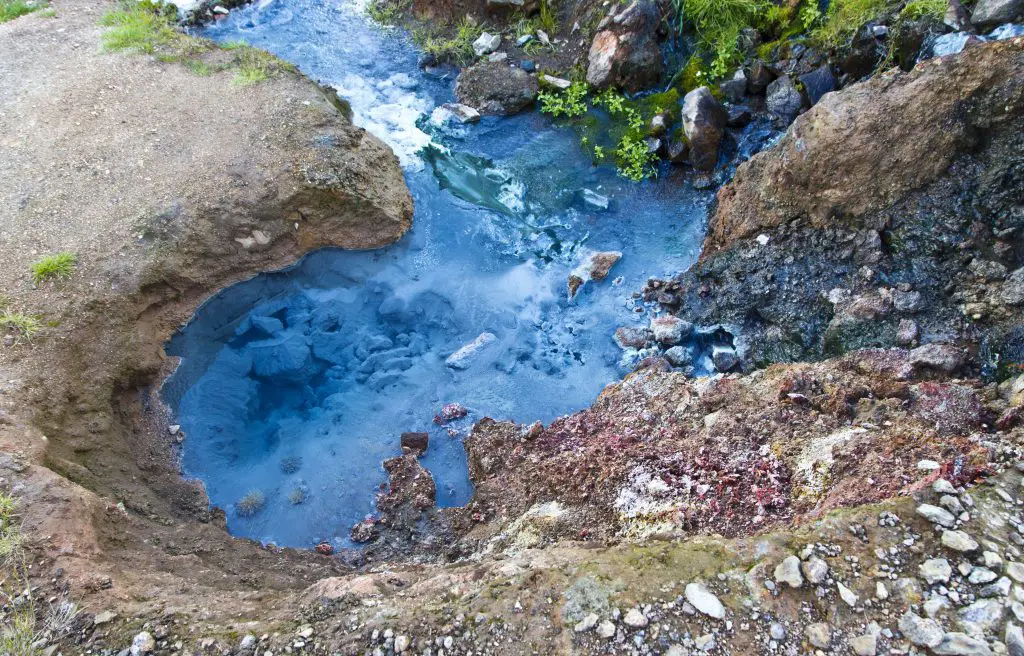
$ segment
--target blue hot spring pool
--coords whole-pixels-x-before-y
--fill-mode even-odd
[[[322,541],[349,548],[349,528],[374,511],[374,494],[387,480],[380,462],[401,453],[398,436],[405,431],[429,431],[431,443],[422,461],[437,480],[439,506],[464,505],[472,494],[462,442],[473,422],[485,416],[522,422],[548,421],[590,405],[604,387],[629,371],[611,335],[617,326],[646,325],[651,316],[634,295],[650,276],[668,276],[686,269],[697,258],[712,192],[694,190],[676,170],[664,169],[658,180],[637,184],[620,179],[612,167],[594,167],[573,133],[534,113],[467,126],[436,125],[430,118],[434,108],[453,99],[453,73],[420,71],[415,50],[401,33],[370,24],[355,6],[335,0],[273,0],[242,8],[204,31],[212,39],[245,41],[292,61],[311,77],[334,86],[352,105],[356,121],[391,145],[401,159],[416,207],[412,232],[387,249],[363,252],[324,250],[311,254],[286,271],[267,273],[222,291],[207,301],[167,347],[181,362],[162,392],[186,435],[181,459],[185,476],[203,481],[212,504],[225,509],[231,533],[284,546],[310,547]],[[566,278],[592,251],[623,252],[607,280],[589,283],[570,301]],[[432,420],[447,403],[460,403],[470,411],[466,418],[441,426]],[[447,358],[486,332],[486,345],[453,369]],[[251,513],[240,500],[255,490],[264,503]]]

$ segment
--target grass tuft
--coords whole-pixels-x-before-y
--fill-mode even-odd
[[[47,2],[43,1],[36,2],[31,0],[0,0],[0,23],[7,22],[28,14],[45,8],[49,11]]]
[[[235,48],[238,71],[232,83],[238,86],[246,86],[260,83],[270,79],[282,73],[296,70],[294,66],[263,50],[247,46]]]
[[[255,515],[263,509],[266,503],[266,498],[262,491],[254,489],[250,491],[236,503],[236,510],[238,514],[243,517],[251,517]]]
[[[888,0],[834,0],[829,6],[820,26],[811,32],[812,38],[823,46],[830,49],[836,49],[847,45],[860,27],[869,21],[877,17],[885,11],[889,4]]]
[[[38,286],[46,281],[68,279],[72,274],[78,257],[72,252],[65,251],[56,254],[44,257],[31,265],[32,282]]]
[[[300,488],[295,488],[289,493],[288,498],[289,502],[293,505],[299,505],[303,503],[306,499],[306,493],[304,489]]]
[[[373,0],[366,6],[366,13],[372,20],[381,25],[388,26],[392,26],[398,24],[403,15],[411,9],[412,4],[411,0]]]
[[[102,35],[103,48],[108,51],[127,51],[148,54],[166,53],[188,48],[189,37],[175,29],[173,19],[169,13],[150,3],[123,3],[119,8],[108,11],[100,20],[100,25],[107,28]]]
[[[454,34],[447,36],[435,31],[429,31],[424,29],[414,30],[412,35],[415,42],[424,52],[433,56],[438,60],[463,65],[470,63],[476,58],[472,45],[475,40],[482,34],[483,29],[464,17],[456,27]]]

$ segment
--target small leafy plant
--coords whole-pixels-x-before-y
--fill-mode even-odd
[[[541,112],[548,114],[556,118],[571,118],[581,116],[586,113],[588,108],[586,100],[589,88],[585,82],[575,82],[568,88],[561,92],[541,91],[538,95]]]
[[[266,498],[261,490],[253,489],[240,499],[236,504],[236,511],[240,517],[252,517],[261,511],[264,507],[266,503]]]
[[[77,259],[76,254],[65,251],[53,255],[47,256],[32,264],[31,269],[32,280],[34,284],[38,285],[51,280],[67,279],[72,275]]]
[[[293,505],[300,505],[306,500],[307,496],[305,490],[301,488],[295,488],[289,493],[288,498],[289,502]]]

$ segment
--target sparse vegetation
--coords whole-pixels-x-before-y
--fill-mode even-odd
[[[306,499],[306,492],[301,488],[295,488],[289,493],[288,498],[289,502],[293,505],[298,505],[303,503]]]
[[[820,26],[811,32],[812,38],[826,48],[837,48],[848,43],[859,27],[878,16],[886,9],[888,4],[887,0],[834,0],[829,7]]]
[[[236,60],[238,71],[232,83],[236,85],[243,86],[255,84],[265,81],[282,73],[295,70],[294,66],[263,50],[246,46],[236,49]]]
[[[128,51],[149,54],[163,54],[173,58],[180,56],[182,51],[190,48],[192,39],[175,29],[173,21],[173,8],[151,2],[140,2],[136,3],[124,3],[117,8],[109,11],[101,18],[100,25],[108,28],[102,35],[103,48],[109,51]]]
[[[36,286],[49,281],[68,279],[72,274],[78,257],[72,252],[63,251],[54,255],[46,256],[31,265],[32,281]]]
[[[250,491],[236,503],[236,511],[239,516],[246,517],[252,517],[261,511],[264,507],[266,503],[266,498],[262,491],[254,489]]]
[[[550,35],[555,34],[558,28],[557,10],[554,5],[555,0],[540,0],[538,19],[540,28]]]
[[[367,6],[366,11],[367,15],[373,20],[379,24],[389,26],[397,24],[401,18],[403,14],[411,9],[411,0],[372,0]]]
[[[412,36],[417,45],[426,53],[441,61],[447,61],[462,65],[470,63],[475,57],[472,44],[483,32],[483,28],[466,18],[463,18],[457,25],[453,34],[449,36],[435,29],[421,28],[413,31]]]
[[[9,308],[0,308],[0,333],[13,336],[16,343],[22,340],[30,341],[38,332],[42,327],[42,322],[40,317],[20,312],[8,307]]]
[[[10,21],[33,12],[48,8],[48,3],[44,1],[35,2],[31,0],[0,0],[0,23]]]

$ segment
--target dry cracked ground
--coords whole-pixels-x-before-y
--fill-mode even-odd
[[[61,654],[698,654],[1024,654],[1024,490],[1020,481],[1024,377],[1002,360],[998,375],[985,369],[993,346],[1012,344],[1021,313],[1021,197],[1024,40],[980,46],[955,57],[850,87],[798,119],[777,147],[751,160],[724,191],[710,230],[713,247],[692,272],[647,291],[683,323],[745,323],[744,372],[694,380],[669,369],[651,332],[629,345],[647,355],[638,371],[607,390],[592,408],[544,427],[480,421],[466,443],[477,493],[470,507],[443,512],[414,507],[425,476],[406,455],[381,510],[413,524],[381,522],[380,544],[399,545],[407,557],[352,566],[342,559],[233,539],[199,487],[180,478],[165,415],[153,390],[170,368],[161,345],[208,294],[258,271],[279,267],[320,246],[369,247],[390,243],[410,227],[412,205],[396,159],[383,144],[351,123],[316,85],[287,70],[258,86],[233,86],[231,70],[199,78],[178,63],[102,51],[97,21],[106,4],[56,0],[54,17],[31,15],[0,26],[0,280],[8,310],[45,317],[39,335],[0,346],[0,485],[17,503],[4,513],[3,537],[21,536],[1,583],[4,638],[28,635],[24,653]],[[33,284],[30,263],[59,250],[78,253],[77,268],[69,279]],[[885,196],[858,202],[877,158],[893,153]],[[806,301],[798,290],[816,299],[792,341],[804,340],[789,364],[777,344]],[[946,162],[909,181],[898,164],[944,145]],[[844,166],[813,166],[800,153],[824,157],[842,152]],[[940,288],[905,272],[945,270]],[[938,88],[927,111],[906,98]],[[919,328],[910,340],[898,342],[906,321]],[[816,199],[847,210],[831,216]],[[951,195],[968,204],[942,210]],[[913,121],[915,131],[882,128]],[[924,238],[938,233],[946,251]]]

